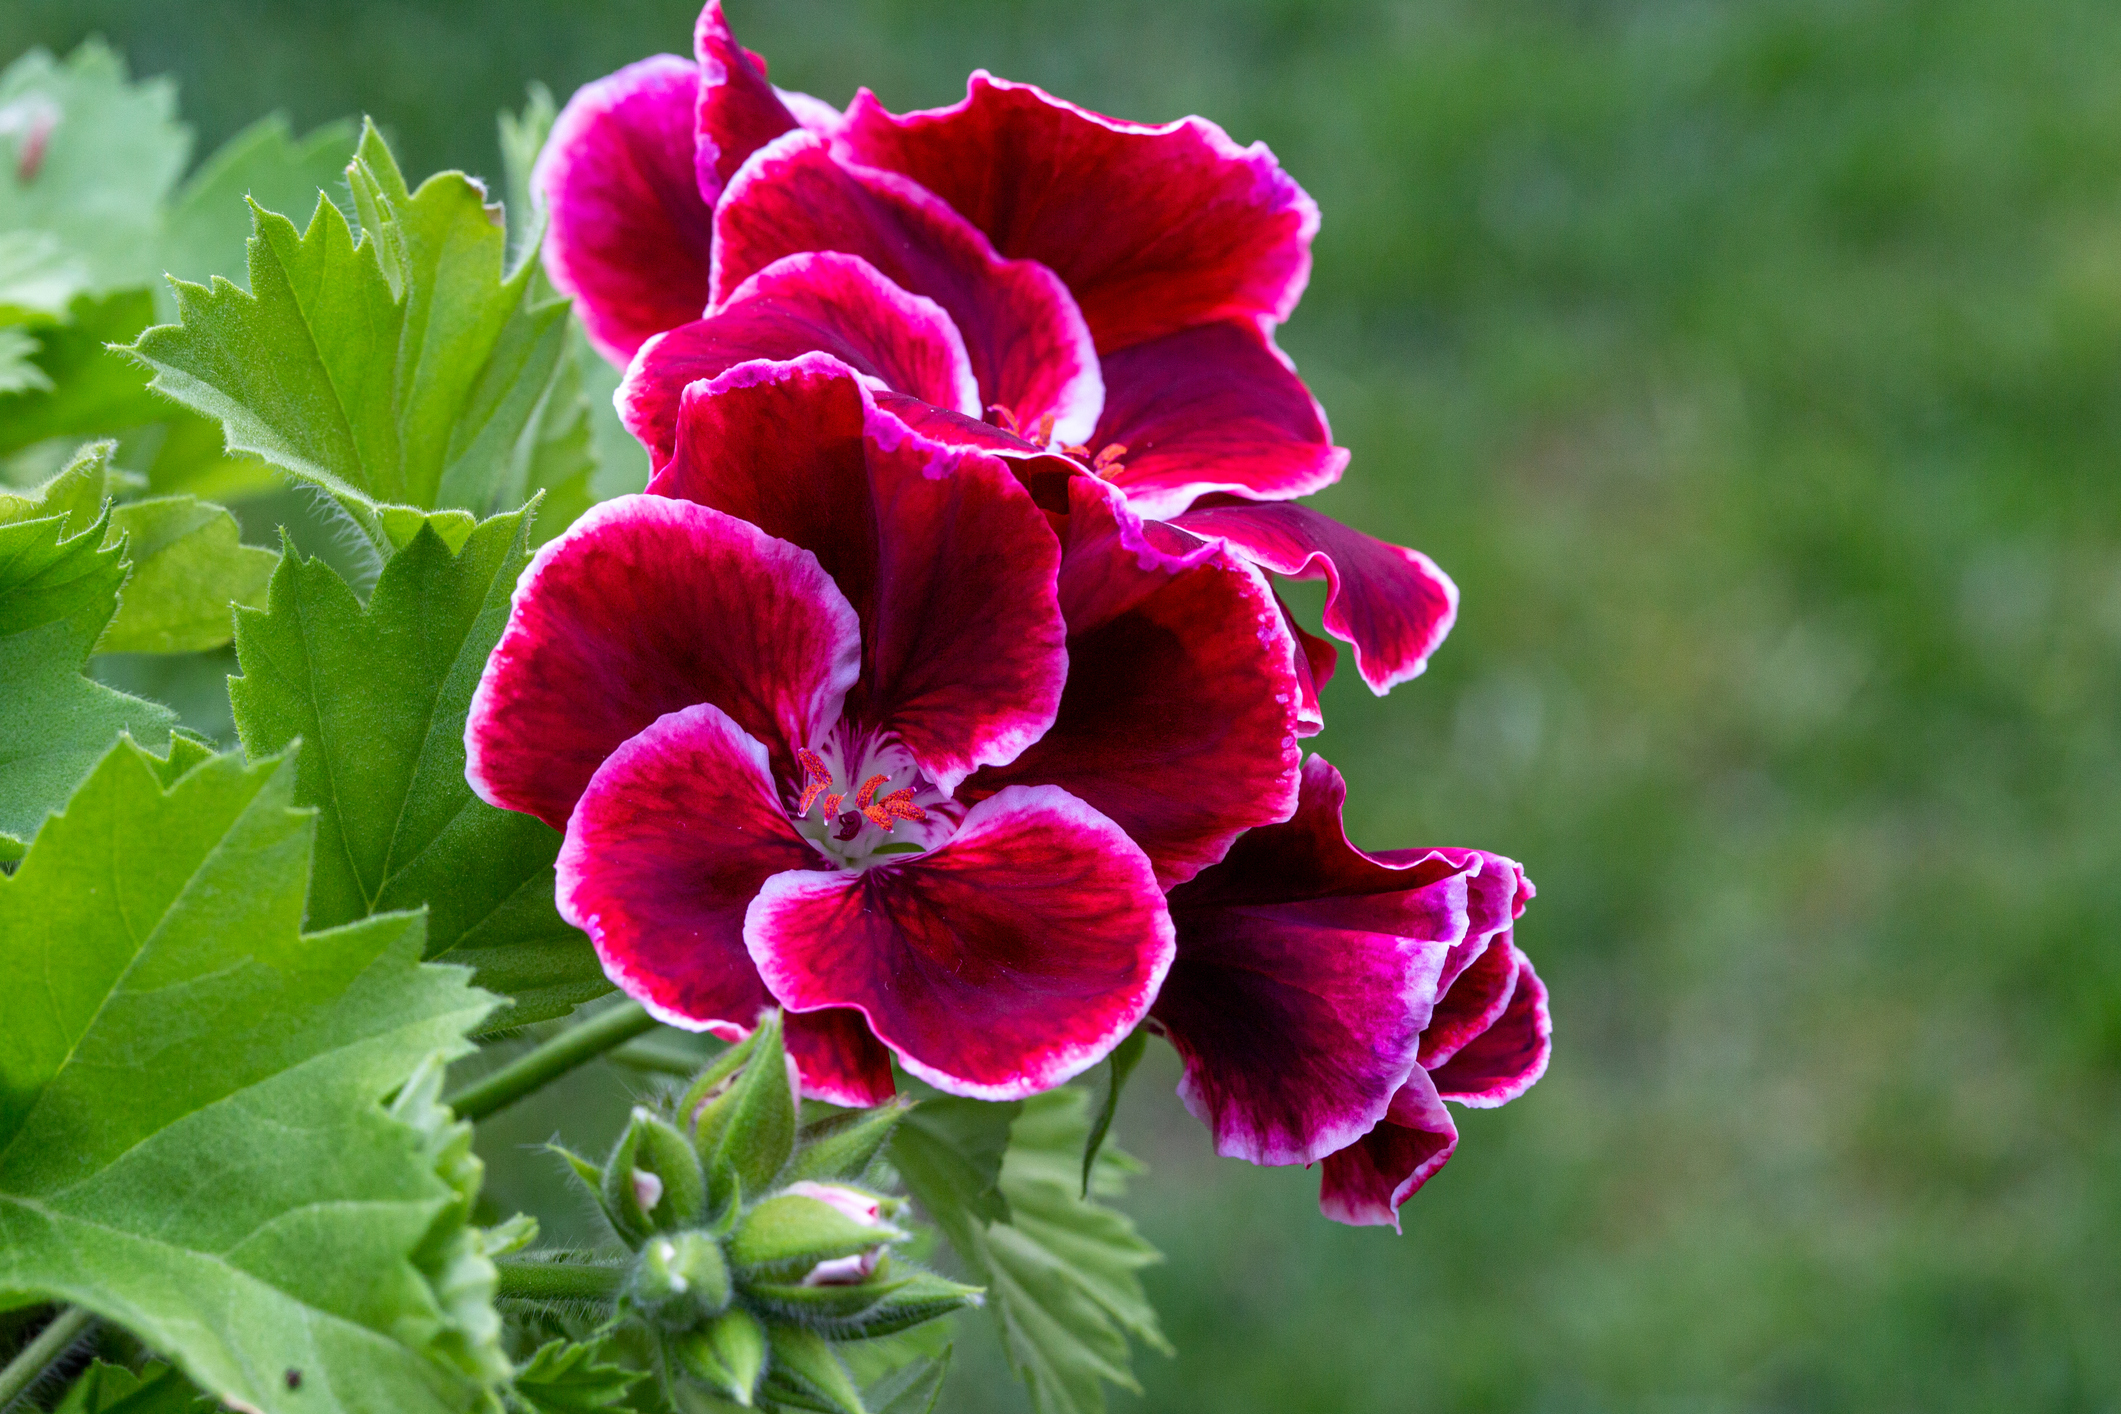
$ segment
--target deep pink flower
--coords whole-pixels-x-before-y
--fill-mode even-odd
[[[1186,1063],[1179,1094],[1212,1133],[1219,1153],[1263,1164],[1323,1164],[1321,1209],[1346,1224],[1398,1224],[1397,1209],[1450,1157],[1458,1138],[1443,1099],[1481,1108],[1500,1105],[1529,1089],[1547,1066],[1551,1031],[1544,988],[1512,938],[1512,926],[1534,891],[1515,862],[1475,850],[1437,849],[1365,854],[1347,841],[1340,818],[1346,790],[1337,771],[1315,754],[1305,763],[1300,804],[1291,820],[1251,831],[1215,866],[1169,894],[1179,953],[1152,1013]]]
[[[1093,1063],[1142,1019],[1173,954],[1156,862],[1092,799],[1099,775],[1126,745],[1178,732],[1090,710],[1081,760],[1036,773],[1017,766],[1070,709],[1066,568],[1048,516],[1001,461],[924,438],[882,410],[845,366],[816,353],[793,363],[747,365],[687,393],[675,449],[654,490],[601,504],[540,550],[526,571],[466,721],[467,775],[484,799],[565,828],[557,881],[562,915],[587,931],[620,987],[671,1023],[736,1035],[778,1003],[808,1092],[846,1104],[874,1104],[891,1094],[890,1054],[923,1079],[960,1094],[1006,1099],[1048,1088]],[[1256,593],[1250,618],[1232,621],[1235,586],[1199,634],[1207,657],[1241,633],[1259,662],[1280,621],[1249,567],[1224,559],[1166,574],[1165,591],[1217,574]],[[1240,734],[1214,768],[1253,774],[1269,797],[1292,795],[1294,767]],[[1166,874],[1292,800],[1236,810],[1209,844],[1198,825],[1168,832]],[[1295,644],[1282,635],[1280,673],[1290,682]],[[1280,706],[1279,732],[1293,750],[1292,708]],[[1184,644],[1171,671],[1190,682]]]
[[[583,88],[559,118],[536,177],[552,216],[545,257],[555,284],[575,298],[597,347],[630,366],[620,410],[659,468],[672,453],[683,389],[746,361],[827,351],[859,372],[904,419],[935,440],[1024,460],[1050,453],[1121,491],[1135,516],[1172,522],[1280,575],[1328,580],[1327,631],[1354,644],[1359,674],[1378,694],[1419,673],[1455,618],[1456,588],[1424,555],[1380,543],[1287,501],[1332,484],[1348,460],[1272,333],[1294,309],[1308,276],[1318,210],[1262,143],[1243,148],[1201,117],[1152,127],[1103,117],[1027,86],[974,73],[961,104],[895,116],[863,89],[845,112],[767,83],[764,61],[734,42],[716,0],[699,16],[693,62],[661,55]],[[1330,676],[1335,654],[1307,643],[1308,685]]]

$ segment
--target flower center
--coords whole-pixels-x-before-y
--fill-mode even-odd
[[[857,730],[842,721],[796,755],[803,780],[791,788],[790,815],[798,832],[837,866],[859,870],[931,850],[955,833],[963,811],[922,773],[911,752],[893,738]]]
[[[1126,444],[1109,443],[1094,451],[1087,445],[1053,443],[1054,415],[1050,413],[1041,416],[1034,426],[1025,427],[1011,409],[996,403],[987,409],[988,414],[1001,429],[1041,448],[1051,449],[1080,462],[1094,475],[1108,480],[1123,469],[1122,458],[1128,450]]]

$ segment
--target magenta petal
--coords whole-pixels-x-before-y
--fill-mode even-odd
[[[1080,303],[1104,353],[1202,323],[1233,317],[1288,318],[1307,281],[1319,210],[1261,142],[1242,149],[1216,125],[1196,116],[1156,127],[1110,119],[1055,98],[1032,86],[995,79],[981,70],[970,77],[966,100],[947,108],[893,116],[865,89],[849,108],[835,149],[859,162],[905,174],[934,192],[984,232],[1004,254],[1038,260],[1059,272]]]
[[[681,394],[691,384],[755,359],[790,360],[812,351],[828,353],[877,385],[975,418],[979,413],[979,391],[960,335],[938,304],[894,286],[861,258],[836,253],[810,252],[783,258],[752,276],[704,318],[681,325],[647,342],[629,368],[617,399],[622,421],[649,449],[658,469],[671,457]]]
[[[932,194],[900,176],[836,162],[819,136],[800,130],[777,140],[753,155],[728,186],[717,212],[712,289],[717,300],[778,258],[805,251],[838,251],[865,259],[893,283],[941,304],[962,335],[985,404],[1002,404],[1026,428],[1051,415],[1056,440],[1077,444],[1092,434],[1103,406],[1103,382],[1089,330],[1059,277],[1034,261],[1002,259],[983,236]]]
[[[1297,624],[1286,602],[1277,594],[1275,598],[1285,625],[1298,644],[1299,650],[1298,673],[1301,702],[1298,718],[1298,735],[1306,737],[1315,735],[1323,729],[1323,715],[1318,690],[1329,682],[1337,668],[1339,652],[1330,643],[1310,633]]]
[[[1103,416],[1088,445],[1094,450],[1114,445],[1125,448],[1109,478],[1128,493],[1130,504],[1145,517],[1169,520],[1209,493],[1230,492],[1255,500],[1284,500],[1316,492],[1339,479],[1350,454],[1333,444],[1323,412],[1259,323],[1222,321],[1167,335],[1104,356],[1103,371],[1106,393]]]
[[[1455,620],[1459,593],[1455,585],[1426,555],[1368,537],[1304,507],[1285,504],[1259,504],[1218,496],[1172,520],[1198,536],[1223,539],[1266,568],[1295,578],[1324,578],[1330,587],[1322,621],[1328,632],[1354,645],[1358,671],[1372,691],[1381,696],[1393,686],[1419,675]]]
[[[698,80],[695,64],[665,54],[641,61],[581,88],[557,117],[532,179],[550,214],[542,255],[553,286],[574,299],[589,338],[606,359],[623,366],[646,338],[700,316],[708,301],[713,214],[694,183],[692,115]]]
[[[701,704],[665,715],[616,748],[594,774],[571,815],[557,864],[557,900],[561,916],[589,934],[609,977],[660,1019],[688,1029],[747,1029],[773,1004],[742,942],[745,911],[768,877],[822,865],[819,853],[794,832],[774,784],[767,749],[716,706]]]
[[[992,457],[931,442],[883,412],[849,369],[823,354],[786,362],[746,364],[684,392],[674,457],[651,483],[651,492],[712,506],[814,553],[860,615],[864,672],[846,710],[860,721],[895,732],[937,784],[948,792],[979,766],[1010,762],[1052,723],[1068,673],[1065,631],[1054,585],[1061,551],[1042,514],[1004,464]]]
[[[1356,1143],[1325,1158],[1322,1166],[1320,1208],[1326,1218],[1351,1225],[1387,1225],[1399,1230],[1398,1209],[1449,1160],[1457,1144],[1457,1130],[1425,1072],[1417,1069],[1394,1098],[1386,1119]]]
[[[786,780],[795,769],[790,753],[835,719],[859,669],[861,648],[857,616],[811,553],[707,507],[651,496],[624,496],[595,507],[538,551],[516,586],[508,622],[472,698],[466,724],[467,778],[483,800],[564,826],[591,777],[618,746],[667,712],[711,702],[776,755],[774,775]]]
[[[1513,946],[1498,942],[1497,946],[1506,946],[1516,965],[1515,985],[1507,1009],[1488,1029],[1431,1072],[1440,1095],[1473,1108],[1493,1108],[1524,1094],[1544,1073],[1551,1054],[1551,1024],[1547,992],[1527,957]]]
[[[736,43],[723,14],[721,0],[709,0],[696,21],[697,99],[693,110],[697,191],[710,207],[719,197],[733,175],[752,152],[798,125],[798,120],[767,79],[764,59]]]
[[[769,879],[747,916],[746,943],[768,986],[794,1011],[837,1006],[857,1008],[910,1072],[949,1092],[990,1100],[1015,1099],[1051,1088],[1097,1062],[1141,1021],[1172,959],[1172,927],[1147,859],[1114,823],[1057,788],[1013,788],[972,808],[952,840],[929,855],[857,874],[792,872]]]
[[[1345,786],[1331,766],[1315,755],[1305,764],[1302,799],[1292,819],[1244,835],[1223,863],[1169,893],[1180,953],[1153,1011],[1187,1066],[1178,1093],[1214,1134],[1218,1152],[1264,1164],[1309,1163],[1353,1143],[1377,1124],[1413,1071],[1441,965],[1467,925],[1465,869],[1435,855],[1399,869],[1379,863],[1348,845],[1340,822]]]
[[[984,771],[967,783],[963,798],[974,800],[1012,783],[1059,784],[1117,822],[1148,853],[1167,888],[1221,859],[1235,837],[1248,828],[1283,819],[1295,808],[1300,767],[1298,653],[1261,575],[1220,548],[1139,520],[1114,489],[1085,475],[1068,482],[1070,503],[1059,589],[1068,632],[1066,687],[1052,729],[1008,765]]]
[[[785,1014],[784,1027],[785,1042],[801,1073],[804,1095],[838,1105],[863,1108],[886,1103],[896,1091],[888,1051],[870,1032],[861,1012],[845,1008],[829,1008],[817,1011]]]
[[[1472,962],[1441,991],[1421,1043],[1420,1063],[1432,1071],[1485,1032],[1503,1015],[1515,989],[1518,967],[1506,933],[1479,951]]]

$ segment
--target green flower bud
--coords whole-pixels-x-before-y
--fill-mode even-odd
[[[803,1131],[802,1141],[787,1174],[794,1180],[857,1180],[869,1167],[911,1104],[901,1097],[874,1109],[837,1115]]]
[[[637,1177],[637,1161],[646,1111],[636,1107],[632,1117],[605,1163],[599,1179],[598,1192],[604,1211],[622,1238],[636,1249],[653,1228],[646,1213],[660,1202],[662,1187],[660,1177],[643,1172]]]
[[[799,1075],[784,1051],[779,1013],[768,1013],[747,1042],[750,1048],[742,1069],[719,1095],[714,1092],[721,1082],[708,1086],[684,1113],[695,1125],[697,1150],[710,1175],[710,1183],[718,1186],[723,1167],[734,1176],[740,1197],[766,1192],[793,1152],[799,1097]]]
[[[738,1224],[730,1240],[729,1257],[745,1274],[769,1281],[802,1277],[823,1263],[863,1258],[890,1242],[901,1240],[907,1235],[882,1219],[880,1199],[845,1186],[804,1183],[755,1205]]]
[[[766,1385],[768,1394],[803,1407],[818,1407],[846,1414],[866,1414],[859,1392],[829,1344],[818,1333],[799,1326],[774,1326],[768,1334],[773,1364]]]
[[[699,1316],[713,1316],[726,1309],[731,1298],[731,1278],[719,1243],[710,1234],[695,1230],[650,1237],[643,1246],[627,1291],[632,1302],[675,1323],[689,1323]]]
[[[637,1107],[633,1121],[641,1130],[631,1181],[644,1216],[658,1229],[669,1231],[699,1225],[706,1213],[706,1182],[702,1167],[692,1145],[674,1125]]]
[[[925,1271],[915,1271],[890,1283],[876,1302],[834,1326],[833,1334],[842,1339],[866,1339],[897,1333],[964,1308],[984,1304],[985,1289],[964,1285]]]
[[[766,1333],[756,1317],[739,1307],[729,1310],[700,1328],[673,1338],[670,1347],[683,1369],[715,1392],[745,1407],[751,1407],[766,1363]]]

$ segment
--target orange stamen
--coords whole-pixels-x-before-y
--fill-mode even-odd
[[[807,816],[812,806],[820,795],[828,791],[832,783],[832,775],[825,763],[813,752],[806,748],[800,748],[797,753],[798,763],[805,772],[806,782],[796,814],[797,818]],[[832,806],[827,804],[827,818],[832,814]]]
[[[1051,412],[1041,416],[1033,434],[1028,440],[1040,447],[1047,446],[1051,441],[1056,418]]]
[[[988,416],[995,419],[998,426],[1013,435],[1021,436],[1021,427],[1012,411],[1003,405],[993,404],[986,409]]]

